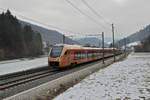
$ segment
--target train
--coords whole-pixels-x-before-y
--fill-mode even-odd
[[[48,58],[48,65],[49,67],[58,68],[65,68],[71,66],[72,66],[83,63],[90,62],[96,60],[101,59],[104,57],[102,56],[106,57],[110,57],[114,55],[114,54],[117,55],[121,54],[123,52],[120,50],[115,48],[113,51],[113,48],[99,48],[85,47],[78,45],[59,44],[58,44],[54,46],[50,49],[50,50]],[[115,54],[114,52],[115,50]],[[104,55],[103,54],[104,52]]]

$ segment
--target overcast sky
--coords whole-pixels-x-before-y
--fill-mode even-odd
[[[20,14],[24,16],[28,17],[46,24],[55,26],[63,29],[70,30],[76,33],[83,33],[81,34],[88,33],[96,33],[104,31],[105,32],[105,36],[110,37],[111,37],[111,25],[105,23],[102,18],[98,17],[87,8],[82,1],[83,0],[69,0],[73,3],[84,12],[98,22],[96,23],[94,22],[89,19],[80,13],[80,12],[75,9],[64,0],[0,0],[0,8],[4,8],[6,9],[8,8],[14,12],[13,14],[19,17],[15,14]],[[86,0],[90,5],[91,6],[110,23],[114,23],[115,25],[116,30],[116,34],[115,34],[117,38],[122,38],[131,34],[135,32],[149,24],[150,24],[150,12],[149,14],[150,6],[150,0]],[[96,24],[99,23],[100,25]]]

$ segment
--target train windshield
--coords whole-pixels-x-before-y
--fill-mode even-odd
[[[51,49],[50,56],[51,57],[53,58],[60,57],[61,53],[63,49],[63,47],[54,47]]]

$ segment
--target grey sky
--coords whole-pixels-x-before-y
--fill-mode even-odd
[[[69,0],[71,1],[75,4],[82,10],[92,17],[96,20],[100,22],[103,26],[107,27],[106,29],[101,26],[96,24],[83,15],[79,13],[76,9],[72,8],[65,0],[0,0],[0,7],[3,8],[8,8],[13,11],[20,14],[39,21],[43,23],[56,26],[61,28],[70,30],[74,32],[78,32],[82,33],[86,32],[87,33],[95,33],[104,31],[105,32],[105,36],[110,37],[111,37],[111,30],[111,25],[105,24],[103,20],[94,15],[81,1],[82,0]],[[131,34],[135,32],[149,24],[150,24],[150,15],[149,11],[150,7],[150,0],[86,0],[92,7],[110,22],[114,22],[117,31],[116,33],[116,37],[118,38],[122,38]]]

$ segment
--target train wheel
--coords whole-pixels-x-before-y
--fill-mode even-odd
[[[75,63],[71,63],[71,67],[75,67],[77,65],[76,61]]]

